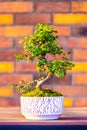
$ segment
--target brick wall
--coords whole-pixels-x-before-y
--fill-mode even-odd
[[[49,81],[45,86],[52,87],[57,90],[61,91],[65,97],[64,105],[67,106],[87,106],[87,36],[87,1],[85,0],[31,0],[0,0],[0,106],[19,105],[19,95],[15,89],[9,87],[10,82],[11,83],[15,83],[19,80],[23,79],[27,80],[31,80],[37,78],[37,76],[39,76],[36,71],[35,64],[31,64],[27,65],[25,63],[17,62],[15,60],[14,54],[18,52],[22,52],[22,48],[21,45],[18,45],[18,41],[24,37],[26,35],[32,34],[33,31],[36,23],[47,23],[52,25],[58,30],[59,38],[60,43],[64,46],[65,49],[69,48],[72,52],[71,59],[76,65],[72,72],[68,72],[65,78],[59,79],[55,78],[51,80],[51,85]]]

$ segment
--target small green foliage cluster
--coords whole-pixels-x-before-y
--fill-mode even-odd
[[[38,88],[35,88],[36,84],[35,82],[25,82],[24,80],[20,80],[22,81],[19,81],[19,84],[15,84],[15,86],[18,90],[22,96],[26,96],[31,97],[35,96],[36,97],[46,97],[51,96],[49,97],[54,96],[62,96],[62,94],[51,89],[47,88],[42,89]],[[43,79],[45,77],[41,77],[39,80],[39,81]],[[11,84],[11,87],[14,87],[14,84]]]
[[[71,53],[69,52],[68,51],[66,55],[66,51],[65,53],[64,48],[60,46],[57,40],[58,39],[57,32],[53,27],[46,24],[38,24],[37,23],[36,28],[33,34],[29,36],[24,37],[24,39],[19,42],[23,43],[24,54],[23,55],[19,54],[16,54],[16,59],[19,60],[25,59],[27,62],[34,61],[36,62],[37,71],[41,73],[45,73],[47,76],[46,80],[44,76],[37,80],[39,81],[35,81],[25,84],[24,80],[23,82],[22,80],[22,86],[20,83],[17,85],[16,85],[21,93],[24,95],[24,92],[26,96],[37,96],[35,95],[42,96],[40,95],[46,96],[46,94],[50,96],[51,93],[52,96],[58,94],[58,95],[60,94],[55,92],[56,91],[44,89],[40,89],[41,85],[49,79],[54,75],[58,77],[64,77],[66,75],[66,71],[69,70],[71,70],[74,66],[74,64],[66,57]],[[52,55],[53,55],[54,59],[52,60],[50,60],[46,58],[47,54]],[[56,59],[55,56],[58,55],[60,56],[60,59]],[[33,93],[31,88],[37,86],[36,89],[33,89]],[[39,93],[38,91],[39,89]],[[54,93],[53,95],[53,91]],[[34,95],[32,94],[34,93]],[[49,94],[47,94],[48,92]]]
[[[48,88],[42,89],[37,88],[37,89],[34,90],[27,93],[24,93],[23,96],[34,97],[34,96],[37,97],[49,97],[62,96],[62,94],[53,90]]]
[[[54,73],[57,77],[61,77],[65,76],[66,72],[66,70],[70,70],[73,66],[73,64],[67,60],[56,60],[48,61],[44,59],[42,60],[38,60],[37,63],[37,70],[41,72],[43,72],[41,71],[48,73],[46,74]]]
[[[23,80],[21,80],[21,82],[20,80],[18,84],[12,84],[9,86],[14,87],[15,86],[18,90],[20,93],[21,94],[27,93],[31,91],[35,88],[36,82],[26,82]]]

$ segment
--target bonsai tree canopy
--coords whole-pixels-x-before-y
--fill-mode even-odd
[[[20,93],[24,96],[55,96],[62,95],[62,94],[53,90],[49,89],[42,89],[42,85],[47,81],[51,79],[54,75],[59,78],[60,77],[64,77],[66,74],[67,70],[71,70],[74,65],[69,59],[67,55],[71,54],[69,53],[71,52],[65,52],[63,47],[58,43],[58,39],[57,32],[52,26],[45,24],[38,24],[37,23],[36,28],[33,34],[29,36],[24,37],[24,39],[19,42],[22,43],[23,43],[23,48],[24,52],[23,55],[19,54],[16,54],[16,59],[19,60],[23,60],[23,59],[27,61],[28,62],[33,62],[33,60],[36,64],[37,70],[39,73],[43,73],[46,75],[44,76],[39,78],[39,79],[31,81],[32,82],[26,82],[23,80],[18,82],[20,83],[14,85],[12,86],[16,86],[19,89]],[[51,55],[54,57],[51,59],[47,58],[47,55]],[[59,56],[59,59],[55,58],[58,56]]]

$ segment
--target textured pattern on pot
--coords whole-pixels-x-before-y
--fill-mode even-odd
[[[23,115],[28,115],[26,114],[30,115],[28,114],[33,115],[61,115],[63,112],[63,96],[58,96],[60,97],[21,97],[21,111]]]

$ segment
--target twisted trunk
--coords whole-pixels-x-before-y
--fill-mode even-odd
[[[49,75],[48,75],[42,80],[37,82],[36,88],[43,89],[41,87],[44,83],[53,78],[53,74]]]

